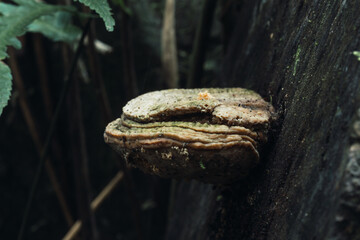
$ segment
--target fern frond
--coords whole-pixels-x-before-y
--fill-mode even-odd
[[[78,1],[89,7],[91,9],[97,12],[104,22],[107,30],[112,32],[115,24],[115,21],[112,15],[110,7],[107,1],[108,0],[75,0],[73,1]]]
[[[21,43],[16,37],[25,33],[29,25],[35,20],[41,17],[60,11],[74,11],[74,9],[66,6],[55,6],[36,2],[32,0],[12,0],[19,5],[0,3],[0,115],[1,115],[3,108],[6,106],[11,93],[11,84],[12,78],[10,68],[5,64],[1,60],[5,59],[8,56],[6,52],[7,46],[13,46],[16,48],[21,48]],[[36,28],[37,24],[41,23],[41,21],[49,21],[51,18],[40,19],[38,23],[34,23],[32,27],[32,31],[38,31],[43,33],[49,31],[49,29],[42,29]],[[50,35],[46,35],[54,38],[55,34]],[[51,17],[56,20],[56,14]]]
[[[71,23],[72,15],[67,12],[58,11],[51,15],[43,16],[37,19],[32,23],[28,26],[28,31],[33,32],[37,32],[42,34],[50,39],[54,41],[63,41],[69,43],[73,43],[80,38],[81,33],[81,29]]]
[[[0,116],[1,114],[3,109],[7,104],[8,101],[10,97],[12,85],[11,78],[10,68],[1,61],[0,62]]]
[[[7,4],[1,3],[0,10],[2,15],[0,18],[0,60],[1,60],[7,57],[6,50],[6,46],[13,46],[20,49],[21,45],[20,42],[15,38],[25,33],[28,25],[41,16],[50,14],[59,11],[65,11],[70,9],[64,6],[54,6],[52,5],[34,2],[33,0],[14,0],[14,2],[23,4],[24,5],[12,6],[6,6]],[[1,12],[4,8],[6,11]]]

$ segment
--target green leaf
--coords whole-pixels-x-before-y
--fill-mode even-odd
[[[10,97],[12,85],[12,79],[9,67],[1,61],[0,62],[0,116],[2,113],[3,108],[7,105],[7,104]]]
[[[203,162],[201,161],[200,160],[199,164],[202,169],[205,170],[206,168]]]
[[[54,41],[62,41],[72,43],[80,38],[81,33],[81,29],[77,27],[71,23],[71,14],[67,12],[63,12],[59,11],[51,15],[43,16],[38,19],[34,20],[34,22],[27,27],[30,32],[36,32],[41,33],[45,36]]]
[[[6,106],[11,94],[11,84],[12,78],[10,68],[5,64],[1,60],[5,59],[8,56],[6,50],[8,46],[12,46],[16,48],[20,48],[21,44],[17,37],[25,33],[29,28],[33,31],[38,31],[53,39],[69,41],[76,36],[78,36],[78,29],[76,29],[68,22],[64,21],[63,25],[56,25],[56,21],[61,21],[62,15],[57,11],[75,11],[74,8],[63,6],[57,6],[36,2],[32,0],[12,0],[19,5],[0,3],[0,115],[1,115],[3,108]],[[55,24],[54,28],[46,27],[45,22],[51,24]],[[41,17],[43,17],[31,26],[32,22]],[[56,26],[58,33],[54,33],[56,30]],[[53,16],[45,16],[53,14]]]
[[[7,46],[21,47],[20,43],[15,37],[22,35],[26,32],[28,25],[32,23],[36,19],[44,15],[47,15],[59,11],[73,11],[73,8],[62,6],[55,6],[47,4],[41,3],[36,2],[32,0],[14,0],[14,2],[18,3],[23,5],[12,5],[1,3],[0,8],[0,60],[1,60],[7,57],[6,50]]]
[[[352,54],[357,57],[358,61],[360,61],[360,51],[353,51]]]
[[[0,11],[1,15],[7,16],[11,14],[15,9],[16,11],[16,6],[11,4],[1,3],[0,4]]]
[[[28,1],[29,0],[14,0],[12,1],[20,5],[26,5],[30,6],[36,4],[36,2],[32,0]]]
[[[115,23],[115,21],[112,15],[110,7],[107,1],[108,0],[75,0],[73,1],[78,1],[89,7],[91,9],[97,12],[104,22],[107,30],[109,31],[113,31]]]

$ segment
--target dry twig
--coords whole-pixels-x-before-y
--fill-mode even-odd
[[[177,52],[175,30],[175,0],[166,0],[163,23],[161,43],[162,49],[162,58],[163,76],[166,84],[168,88],[178,88],[178,69]]]
[[[91,209],[94,213],[95,212],[101,204],[111,193],[115,188],[120,181],[122,180],[124,175],[122,171],[119,171],[116,175],[107,185],[100,193],[91,203]],[[78,219],[64,237],[63,240],[69,240],[74,239],[81,229],[83,223],[79,220]]]

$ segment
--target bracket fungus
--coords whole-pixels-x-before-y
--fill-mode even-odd
[[[250,90],[239,88],[208,88],[206,89],[174,89],[150,92],[142,95],[128,102],[124,108],[122,116],[109,124],[106,128],[104,135],[105,141],[117,152],[123,155],[128,164],[149,173],[164,177],[195,179],[204,182],[218,184],[230,183],[244,177],[259,161],[259,149],[267,140],[267,135],[271,122],[275,117],[274,109],[271,104],[266,102],[256,93]]]

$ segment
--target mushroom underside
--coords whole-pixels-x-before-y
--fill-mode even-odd
[[[200,150],[187,147],[181,147],[175,146],[152,149],[146,148],[140,148],[126,149],[122,147],[115,142],[109,143],[112,148],[123,156],[129,166],[138,168],[144,172],[166,178],[187,179],[196,179],[206,183],[221,184],[225,184],[233,182],[246,176],[252,168],[258,164],[259,156],[255,148],[251,147],[242,147],[236,146],[224,149],[216,150]]]

